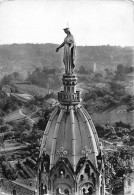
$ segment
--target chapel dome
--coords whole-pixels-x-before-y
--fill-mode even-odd
[[[76,167],[80,159],[85,156],[89,159],[92,164],[97,168],[97,156],[99,155],[100,149],[100,145],[96,130],[93,123],[91,118],[85,109],[79,104],[80,105],[74,106],[65,106],[61,105],[56,108],[53,112],[49,120],[43,136],[41,147],[41,151],[40,156],[43,151],[50,157],[50,169],[52,169],[53,168],[60,157],[64,157],[68,159],[68,160],[72,166],[74,171],[76,171]]]

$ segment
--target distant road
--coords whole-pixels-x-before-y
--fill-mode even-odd
[[[23,114],[22,110],[24,109],[20,109],[18,110],[17,110],[11,113],[4,117],[3,118],[4,121],[7,122],[18,120],[27,119],[31,121],[32,123],[36,122],[27,115]]]
[[[22,120],[22,119],[26,118],[26,116],[21,114],[20,111],[21,110],[17,110],[9,114],[4,117],[3,118],[4,121],[7,122],[18,120]]]
[[[35,121],[28,116],[22,113],[22,109],[19,110],[19,111],[21,115],[25,117],[29,120],[34,123]]]

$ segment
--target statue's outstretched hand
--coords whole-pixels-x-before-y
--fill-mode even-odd
[[[56,52],[58,52],[59,48],[56,48]]]

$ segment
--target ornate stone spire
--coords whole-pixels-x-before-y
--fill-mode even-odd
[[[56,50],[57,52],[64,45],[64,57],[63,59],[65,67],[65,72],[62,79],[64,87],[63,91],[58,93],[58,100],[61,105],[58,105],[53,112],[50,117],[44,133],[41,146],[39,159],[38,188],[39,195],[50,194],[50,195],[57,194],[55,195],[64,194],[79,194],[104,195],[105,193],[104,186],[105,188],[104,175],[104,167],[101,153],[100,144],[97,133],[91,118],[87,112],[80,104],[80,92],[76,90],[77,79],[75,74],[73,73],[74,65],[74,42],[70,31],[66,29],[65,31],[67,35],[64,41]]]

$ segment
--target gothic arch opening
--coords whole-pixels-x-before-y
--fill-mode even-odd
[[[89,182],[84,183],[81,187],[80,185],[81,193],[83,195],[92,195],[94,190],[93,184]]]
[[[84,177],[84,175],[80,175],[80,181],[83,181]]]
[[[16,195],[16,189],[13,189],[13,195]]]
[[[90,176],[90,169],[89,164],[86,164],[85,168],[84,172],[85,170],[85,172],[88,176],[89,178]]]
[[[88,189],[88,195],[92,195],[93,193],[93,188],[90,186]]]
[[[64,183],[61,183],[56,187],[55,191],[56,195],[60,195],[64,194],[67,195],[71,195],[72,191],[71,192],[71,188],[68,184]]]

